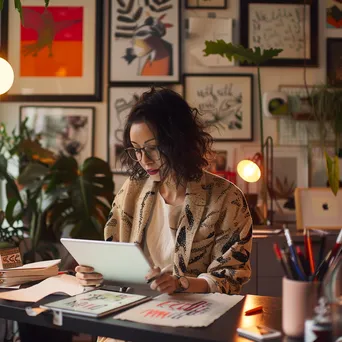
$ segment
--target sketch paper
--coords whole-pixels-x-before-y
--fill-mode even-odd
[[[149,300],[151,298],[141,295],[108,291],[104,290],[95,290],[89,292],[43,305],[42,308],[50,308],[54,310],[59,310],[63,312],[79,314],[81,315],[97,317],[135,305],[143,301]]]
[[[171,295],[163,294],[146,303],[114,316],[114,319],[127,320],[142,323],[175,327],[179,326],[196,327],[203,327],[209,325],[242,300],[244,296],[237,295],[231,296],[224,294],[214,293],[208,294],[181,294]]]
[[[228,43],[232,41],[233,20],[224,18],[213,18],[193,17],[189,17],[189,36],[188,43],[191,60],[195,60],[196,63],[204,66],[211,67],[233,66],[235,64],[234,60],[230,61],[226,58],[219,55],[204,56],[204,51],[203,53],[204,46],[203,42],[206,40],[211,41],[209,40],[215,41],[221,39]]]
[[[249,47],[254,47],[258,46],[262,49],[277,48],[284,49],[277,58],[297,59],[304,57],[304,44],[303,40],[304,34],[304,6],[300,4],[280,4],[249,4]],[[305,6],[305,15],[306,21],[305,31],[307,35],[306,50],[306,59],[311,59],[310,34],[310,6]]]
[[[63,293],[72,296],[82,293],[88,290],[89,288],[84,287],[78,283],[76,277],[68,275],[61,275],[57,276],[48,278],[36,285],[34,285],[28,288],[16,290],[5,292],[0,292],[0,299],[4,299],[9,300],[27,302],[36,302],[47,296],[51,294],[58,293]]]

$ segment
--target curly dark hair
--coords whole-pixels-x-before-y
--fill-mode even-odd
[[[149,91],[143,93],[128,115],[124,130],[123,139],[124,148],[132,147],[130,139],[130,134],[131,126],[135,123],[145,122],[155,134],[160,152],[165,162],[162,172],[162,177],[166,177],[171,171],[175,176],[177,185],[189,181],[198,180],[202,175],[202,169],[208,165],[207,156],[211,153],[212,139],[211,135],[204,130],[204,125],[200,119],[198,110],[190,107],[188,103],[177,93],[170,89],[161,87],[159,88],[152,87]],[[125,153],[122,158],[123,165],[127,167],[131,179],[139,179],[147,176],[145,171],[138,162],[134,161]]]

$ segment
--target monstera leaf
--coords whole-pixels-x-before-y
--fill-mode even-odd
[[[230,61],[235,58],[235,60],[243,63],[245,62],[249,64],[260,65],[273,58],[279,55],[283,50],[281,49],[269,49],[261,50],[260,47],[256,47],[253,49],[244,47],[240,45],[235,45],[231,43],[227,43],[223,40],[219,40],[215,41],[205,41],[206,48],[203,50],[206,56],[216,54],[218,54],[229,59]]]
[[[48,187],[48,191],[51,195],[55,191],[60,189],[62,183],[64,183],[65,193],[64,197],[59,194],[59,200],[52,205],[48,212],[47,218],[49,227],[57,234],[60,234],[68,225],[71,229],[70,236],[74,238],[95,239],[103,239],[103,228],[109,214],[114,196],[114,184],[112,178],[112,174],[108,163],[100,159],[93,157],[87,159],[78,171],[75,167],[77,164],[72,157],[65,157],[60,163],[57,161],[54,167]],[[61,166],[65,165],[68,171]]]

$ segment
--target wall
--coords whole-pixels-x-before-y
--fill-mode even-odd
[[[107,159],[107,89],[108,23],[108,16],[104,20],[105,29],[104,44],[105,42],[104,55],[104,77],[103,102],[97,103],[63,103],[64,105],[87,106],[95,106],[96,110],[95,145],[95,155],[103,159]],[[307,71],[307,80],[308,84],[313,84],[325,81],[326,45],[326,37],[341,36],[340,30],[327,30],[325,27],[325,0],[319,0],[319,64],[319,68],[312,68]],[[278,67],[276,68],[263,68],[262,73],[262,88],[264,92],[277,90],[280,84],[295,85],[303,85],[303,68],[292,68]],[[252,67],[224,67],[212,69],[208,69],[198,65],[185,54],[187,47],[186,40],[183,39],[183,71],[187,73],[253,73],[256,77],[256,68]],[[18,124],[19,118],[19,105],[30,104],[34,105],[34,103],[0,103],[0,122],[4,122],[10,130]],[[239,0],[228,0],[228,9],[216,11],[217,16],[235,19],[234,37],[236,43],[239,36]],[[277,126],[275,120],[265,118],[264,123],[264,132],[265,136],[270,135],[277,141]],[[258,111],[258,104],[255,95],[254,143],[259,142]],[[206,17],[208,10],[184,10],[183,18],[190,16]],[[116,184],[116,192],[120,188],[126,176],[118,175],[114,175],[114,180]],[[216,145],[220,149],[226,149],[234,147],[238,147],[241,145],[229,143],[220,143]],[[48,105],[59,105],[62,103],[44,103]],[[254,88],[256,96],[257,87],[256,78]],[[105,13],[108,13],[108,4],[106,0],[106,6]],[[41,105],[43,103],[35,103]]]

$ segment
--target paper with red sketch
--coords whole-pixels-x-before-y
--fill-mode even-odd
[[[229,295],[217,293],[203,294],[189,294],[183,293],[171,295],[164,294],[159,296],[148,302],[128,310],[113,317],[114,319],[127,320],[142,323],[175,327],[179,326],[194,327],[203,327],[208,326],[243,299],[245,296],[237,295]]]

